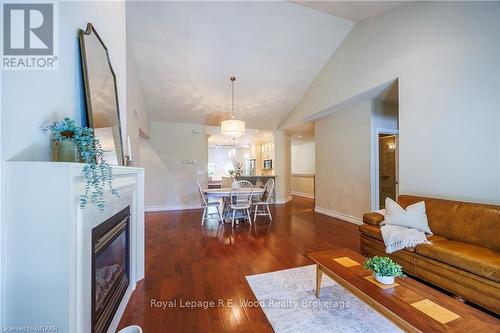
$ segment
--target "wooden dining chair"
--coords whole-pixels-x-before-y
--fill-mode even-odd
[[[269,206],[271,202],[272,195],[274,190],[275,182],[273,178],[270,178],[266,183],[264,187],[264,192],[259,200],[253,202],[254,210],[254,223],[257,216],[269,216],[270,221],[272,221],[272,217]],[[259,211],[259,204],[263,208]]]
[[[218,215],[219,219],[219,222],[223,221],[221,213],[219,208],[220,204],[220,202],[208,202],[208,200],[204,193],[202,188],[199,182],[197,182],[197,185],[201,201],[201,205],[203,209],[203,212],[201,220],[201,224],[203,227],[205,220],[206,220],[210,218],[214,215]],[[215,207],[217,211],[216,213],[210,213],[209,210],[210,207]]]
[[[237,211],[241,211],[245,212],[249,222],[252,226],[252,221],[250,211],[252,204],[253,190],[253,186],[250,182],[245,180],[236,181],[232,184],[230,209],[232,210],[232,227],[234,227],[235,219],[235,214]]]

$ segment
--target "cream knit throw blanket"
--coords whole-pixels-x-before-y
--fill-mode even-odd
[[[427,239],[425,233],[416,229],[398,226],[388,225],[383,225],[382,221],[381,231],[382,237],[386,246],[386,253],[389,254],[405,248],[414,247],[419,244],[425,243],[432,244]]]

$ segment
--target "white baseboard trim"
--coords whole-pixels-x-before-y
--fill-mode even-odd
[[[349,215],[337,212],[316,206],[315,208],[315,212],[346,221],[355,224],[359,225],[363,224],[362,219]]]
[[[201,209],[201,204],[185,204],[183,205],[171,205],[151,206],[145,206],[145,212],[154,212],[169,211],[182,210],[186,210]]]
[[[288,202],[292,200],[292,196],[290,196],[284,199],[280,198],[279,199],[277,198],[275,202],[275,204],[279,205],[288,203]]]
[[[291,195],[294,195],[308,198],[313,199],[315,198],[314,194],[310,194],[301,192],[297,192],[295,191],[291,193],[293,194]]]

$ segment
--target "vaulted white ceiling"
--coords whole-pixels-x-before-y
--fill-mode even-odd
[[[353,22],[288,2],[127,2],[128,41],[131,45],[148,110],[153,120],[196,123],[218,126],[221,119],[230,117],[230,91],[229,76],[236,76],[235,100],[237,117],[247,122],[247,127],[262,129],[275,129],[296,104],[304,92],[352,28]]]
[[[364,19],[378,15],[384,12],[397,7],[405,3],[411,2],[411,0],[397,1],[392,0],[390,1],[379,1],[375,0],[363,1],[330,1],[292,0],[291,2],[333,15],[357,22]]]

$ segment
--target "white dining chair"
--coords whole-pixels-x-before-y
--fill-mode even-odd
[[[253,190],[253,186],[250,182],[245,180],[236,181],[232,184],[230,209],[232,210],[232,227],[234,227],[235,219],[235,213],[238,211],[243,211],[245,212],[249,222],[252,226],[252,221],[250,211],[252,204]]]
[[[266,183],[264,187],[264,192],[259,200],[253,202],[254,214],[254,223],[257,216],[269,216],[270,221],[272,221],[272,217],[269,206],[271,202],[272,195],[274,190],[275,182],[273,178],[270,178]],[[259,211],[259,204],[263,208]]]
[[[220,204],[220,202],[208,202],[208,200],[204,193],[202,188],[199,182],[197,182],[198,189],[201,201],[201,205],[203,209],[203,212],[201,220],[201,225],[203,226],[205,221],[214,215],[218,215],[219,219],[219,222],[223,221],[221,213],[219,208]],[[216,213],[212,213],[208,211],[210,207],[215,207],[217,211]]]

